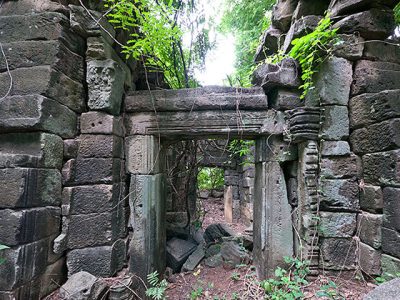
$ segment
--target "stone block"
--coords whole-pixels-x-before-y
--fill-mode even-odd
[[[280,1],[273,7],[272,20],[272,24],[283,32],[287,32],[289,29],[294,11],[295,11],[298,1],[299,0],[283,0],[285,1]]]
[[[10,96],[23,95],[40,94],[60,103],[61,104],[76,112],[82,112],[85,108],[85,91],[83,86],[81,83],[70,78],[64,74],[55,70],[50,66],[34,66],[36,67],[14,69],[9,72],[13,78],[13,87],[10,93]],[[5,95],[9,89],[10,83],[9,73],[0,73],[0,94]]]
[[[382,227],[382,248],[383,252],[396,257],[396,258],[400,258],[400,246],[399,248],[400,242],[400,234],[398,231]]]
[[[400,271],[400,259],[384,254],[383,254],[381,259],[382,273],[384,274],[386,273],[392,275],[394,278]]]
[[[324,108],[323,115],[324,121],[322,125],[321,132],[321,137],[326,140],[339,140],[346,139],[349,135],[349,123],[348,108],[345,106],[325,106]]]
[[[125,201],[122,201],[124,194],[121,184],[117,183],[113,185],[100,184],[87,186],[67,187],[63,188],[63,203],[70,206],[69,214],[73,215],[78,214],[84,214],[99,213],[110,212],[116,209],[116,205],[120,202],[121,206],[125,204]]]
[[[47,131],[59,135],[64,138],[70,138],[74,137],[77,131],[77,116],[73,111],[55,101],[40,95],[28,95],[26,96],[13,96],[7,97],[0,102],[0,128],[2,132],[29,131]]]
[[[366,244],[376,249],[380,249],[382,241],[382,214],[372,214],[364,212],[359,215],[359,236],[361,241]]]
[[[360,208],[365,211],[367,211],[373,213],[378,213],[382,212],[383,206],[383,195],[381,187],[377,186],[367,185],[365,185],[363,189],[360,192]]]
[[[284,142],[281,136],[271,136],[267,138],[261,138],[256,140],[256,154],[254,159],[256,163],[259,162],[264,162],[268,161],[281,162],[293,161],[296,160],[298,155],[297,148],[295,145],[291,145],[286,142]]]
[[[13,70],[19,68],[26,68],[44,65],[48,65],[60,72],[66,75],[77,82],[82,82],[84,74],[83,58],[70,50],[60,41],[50,40],[52,41],[22,41],[3,44],[3,48],[10,70]],[[4,59],[0,63],[0,70],[3,72],[7,70]],[[77,107],[83,110],[84,108],[84,103],[82,103],[81,107]]]
[[[117,217],[117,212],[110,212],[75,215],[71,215],[69,218],[68,233],[67,240],[68,238],[67,247],[70,249],[75,249],[107,245],[111,245],[118,237],[118,230],[116,221]]]
[[[263,61],[266,57],[278,52],[279,49],[284,40],[284,36],[282,32],[278,29],[271,26],[262,35],[260,43],[256,51],[255,57],[254,59],[255,63]]]
[[[120,137],[112,135],[92,135],[82,134],[79,138],[79,147],[78,156],[85,158],[123,158],[124,154],[123,143],[123,139]]]
[[[300,73],[298,62],[291,58],[286,58],[281,61],[278,65],[274,65],[270,66],[266,73],[264,77],[261,85],[266,93],[270,93],[274,88],[282,88],[297,89],[301,84]]]
[[[68,277],[80,271],[86,271],[97,277],[112,277],[115,273],[121,269],[126,260],[126,244],[124,240],[118,240],[111,246],[105,246],[71,250],[67,255],[67,259]]]
[[[97,277],[85,271],[81,271],[74,274],[68,278],[67,282],[60,287],[59,296],[62,299],[67,299],[76,300],[80,299],[84,300],[88,300],[93,298],[92,291],[94,287],[97,280]]]
[[[125,139],[126,149],[125,147],[126,157],[126,169],[128,173],[135,174],[139,174],[144,175],[155,174],[160,172],[162,165],[162,161],[161,163],[162,156],[158,138],[156,136],[144,135],[137,135],[133,136],[130,136]]]
[[[313,15],[317,15],[322,16],[328,8],[330,0],[324,0],[316,2],[312,0],[299,0],[295,11],[294,12],[293,18],[297,20],[304,16]]]
[[[321,167],[320,176],[325,178],[332,179],[351,178],[358,177],[359,170],[359,166],[361,161],[359,157],[353,154],[351,156],[333,157],[325,158],[327,157],[321,159],[321,164],[320,169]]]
[[[88,105],[90,109],[104,111],[116,115],[120,113],[122,98],[124,91],[124,86],[125,76],[124,71],[119,64],[110,59],[108,60],[92,60],[87,62],[87,70],[86,81],[88,85],[88,95],[89,93]]]
[[[320,268],[327,270],[335,270],[339,271],[348,270],[352,270],[356,268],[357,259],[358,257],[357,248],[357,244],[355,240],[351,238],[322,238],[320,249],[321,253]]]
[[[120,117],[116,117],[102,112],[89,112],[81,115],[80,120],[81,132],[85,134],[111,134],[123,137],[124,135],[122,120]]]
[[[320,236],[325,237],[351,237],[355,234],[357,225],[356,218],[356,213],[345,213],[325,212],[321,212],[320,215],[319,232]]]
[[[364,10],[375,7],[379,7],[383,5],[393,8],[397,4],[397,0],[341,0],[336,1],[331,1],[329,8],[329,10],[332,14],[332,16],[344,15],[352,13],[356,13],[360,11],[360,10]]]
[[[357,128],[400,116],[400,90],[388,90],[373,94],[364,94],[354,97],[350,101],[350,125],[352,129]]]
[[[357,95],[365,93],[376,93],[381,92],[387,90],[391,90],[398,89],[400,85],[400,65],[392,63],[387,62],[369,61],[365,60],[361,60],[356,63],[354,72],[353,81],[351,92],[352,95]]]
[[[352,146],[353,151],[357,154],[363,154],[375,152],[381,152],[387,150],[395,149],[400,147],[400,119],[390,119],[392,120],[385,121],[367,126],[367,127],[354,130],[350,137],[350,142]]]
[[[346,141],[322,141],[321,145],[321,153],[322,157],[343,156],[349,156],[350,154],[350,146],[348,142]]]
[[[304,101],[300,99],[300,94],[297,92],[282,89],[278,89],[275,91],[271,92],[269,100],[271,107],[278,110],[286,110],[295,109],[293,108],[304,106]]]
[[[182,271],[185,272],[190,271],[194,271],[197,266],[205,256],[204,246],[203,245],[199,245],[196,249],[188,258],[182,267]]]
[[[79,140],[77,139],[67,139],[63,141],[64,146],[63,149],[63,153],[64,159],[68,160],[69,159],[76,158],[78,154],[79,144]]]
[[[383,189],[383,197],[384,201],[383,208],[383,226],[390,229],[396,230],[400,232],[400,189],[396,188],[391,188],[387,187]]]
[[[61,169],[63,156],[63,144],[62,139],[58,136],[51,134],[36,132],[38,133],[22,133],[0,134],[0,167],[4,168],[11,167],[21,167],[48,168]]]
[[[8,1],[3,3],[1,11],[0,16],[20,15],[46,12],[58,12],[66,14],[68,9],[61,3],[51,1],[35,0],[26,0],[24,1]]]
[[[331,57],[322,64],[316,76],[315,85],[320,98],[321,104],[326,105],[348,105],[350,89],[353,79],[352,63],[343,58],[335,57]]]
[[[48,295],[52,292],[60,287],[66,280],[66,271],[65,258],[63,257],[54,263],[47,266],[45,271],[41,278],[41,288],[40,297],[43,298]]]
[[[123,168],[124,161],[117,158],[80,158],[67,161],[62,170],[63,182],[65,185],[72,184],[78,184],[82,185],[89,184],[114,183],[119,182],[123,180],[124,172],[121,168]]]
[[[351,61],[355,61],[360,59],[363,55],[364,45],[364,39],[358,35],[354,34],[338,34],[338,41],[333,46],[333,54],[334,56],[343,58]]]
[[[355,211],[359,209],[359,189],[358,184],[356,180],[348,179],[329,179],[321,181],[321,208],[325,210],[336,209]]]
[[[394,150],[390,151],[364,155],[362,159],[363,161],[363,170],[364,178],[365,182],[374,185],[382,185],[400,187],[400,150]]]
[[[167,265],[172,268],[173,272],[178,272],[182,266],[186,261],[191,254],[196,250],[197,246],[195,243],[188,241],[176,238],[172,238],[171,240],[167,241],[166,251],[167,259]]]
[[[41,240],[36,242],[16,247],[17,248],[2,250],[0,253],[0,258],[4,259],[4,262],[0,266],[0,271],[2,275],[0,278],[0,290],[11,291],[31,281],[36,277],[44,273],[47,265],[47,259],[48,249],[46,240]],[[1,242],[5,242],[3,238]],[[28,300],[32,298],[24,298]],[[10,299],[16,299],[15,297]]]
[[[339,33],[351,33],[358,32],[363,38],[375,40],[383,40],[390,36],[394,32],[395,24],[392,10],[385,10],[381,8],[379,10],[378,8],[365,11],[348,16],[334,24],[332,28],[339,28]]]
[[[61,175],[58,170],[44,169],[14,168],[7,169],[0,169],[0,189],[4,195],[0,199],[0,208],[22,208],[44,206],[59,206],[61,203]]]
[[[382,255],[381,251],[376,250],[373,248],[363,243],[359,243],[359,263],[362,271],[368,274],[369,275],[380,275],[381,273],[381,263]]]
[[[306,35],[314,31],[322,17],[321,16],[311,15],[307,15],[309,16],[305,16],[300,19],[294,21],[286,35],[284,43],[282,49],[282,51],[286,53],[289,52],[293,45],[292,46],[292,41],[296,39]]]
[[[400,60],[400,50],[398,46],[390,43],[386,43],[381,41],[369,41],[369,42],[365,44],[365,48],[363,56],[367,59],[370,60],[377,60],[387,62],[398,63]]]
[[[13,246],[27,243],[39,240],[54,234],[58,234],[59,232],[61,217],[60,218],[61,212],[59,207],[45,207],[43,208],[39,208],[25,209],[16,211],[9,209],[0,210],[0,218],[2,221],[2,225],[0,228],[0,234],[2,243],[9,246]]]

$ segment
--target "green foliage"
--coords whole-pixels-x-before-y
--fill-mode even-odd
[[[375,278],[375,282],[378,284],[381,284],[387,282],[389,280],[395,279],[396,278],[400,278],[400,273],[392,274],[386,272],[381,275],[383,276],[379,276]]]
[[[203,190],[208,190],[222,188],[224,185],[224,170],[220,168],[215,168],[205,167],[200,169],[198,173],[197,178],[198,189]]]
[[[337,34],[336,33],[338,29],[331,29],[332,22],[328,14],[319,22],[319,23],[315,30],[305,36],[296,39],[292,41],[293,48],[290,50],[289,56],[297,60],[301,65],[303,85],[299,87],[304,91],[301,97],[303,99],[310,90],[314,88],[313,80],[313,76],[317,71],[322,63],[328,58],[332,50],[332,43],[335,39]]]
[[[338,291],[338,287],[337,286],[333,281],[330,281],[326,284],[321,286],[319,291],[317,291],[316,296],[319,297],[325,297],[325,298],[334,300],[339,299],[344,299],[340,294]]]
[[[397,25],[400,25],[400,2],[395,6],[394,11],[395,21]]]
[[[240,274],[236,272],[232,272],[230,277],[232,277],[230,278],[234,281],[239,281],[241,278]]]
[[[301,261],[297,259],[289,257],[285,257],[285,262],[291,265],[287,270],[278,267],[275,271],[275,278],[271,278],[260,282],[260,286],[264,289],[266,295],[265,299],[269,299],[278,300],[285,299],[290,300],[301,299],[305,296],[303,295],[302,288],[309,283],[305,278],[309,272],[309,261]]]
[[[159,275],[157,271],[154,272],[147,275],[147,279],[150,285],[150,286],[146,291],[146,296],[148,296],[152,298],[152,299],[161,300],[166,299],[165,292],[168,285],[167,281],[164,279],[161,281],[159,281]]]
[[[0,252],[2,250],[9,249],[9,247],[5,245],[1,244],[0,245]],[[5,259],[4,258],[0,258],[0,264],[4,263]]]
[[[191,291],[190,298],[191,300],[195,300],[201,297],[203,293],[203,289],[202,287],[198,287],[197,289]]]
[[[255,145],[255,141],[253,140],[246,140],[236,139],[238,140],[233,140],[229,143],[228,148],[228,149],[233,157],[238,156],[245,159],[242,163],[244,165],[254,163],[254,158],[252,149]]]
[[[259,42],[259,38],[264,30],[270,25],[270,16],[269,12],[277,0],[225,0],[223,14],[219,29],[223,33],[232,33],[236,39],[235,48],[235,52],[236,58],[234,74],[228,76],[228,81],[231,86],[240,86],[244,87],[251,86],[250,77],[254,69],[253,59]]]

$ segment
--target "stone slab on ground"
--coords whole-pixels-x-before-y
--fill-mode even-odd
[[[397,300],[399,299],[400,291],[400,278],[396,278],[380,285],[370,292],[365,296],[364,296],[363,300]]]
[[[204,246],[200,244],[195,251],[191,254],[183,265],[182,267],[182,271],[184,272],[189,271],[193,271],[196,267],[201,261],[205,256]]]
[[[197,245],[189,241],[184,240],[176,238],[173,238],[168,241],[166,246],[167,254],[167,265],[172,268],[173,272],[178,272],[182,266],[191,254],[197,249]]]
[[[204,238],[207,244],[218,242],[221,242],[223,237],[228,237],[233,236],[236,234],[225,224],[210,224],[206,229],[204,233]]]

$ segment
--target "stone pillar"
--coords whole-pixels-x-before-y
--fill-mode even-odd
[[[225,221],[228,223],[232,223],[233,221],[233,201],[232,186],[225,186],[224,197],[224,213]]]
[[[131,175],[131,179],[129,195],[130,209],[131,211],[130,224],[133,230],[130,246],[130,272],[134,273],[145,280],[147,275],[156,270],[161,274],[165,267],[165,248],[166,242],[165,219],[165,180],[164,176],[161,172],[162,166],[162,156],[159,141],[157,137],[148,135],[135,135],[126,138],[127,170]]]
[[[277,141],[269,141],[265,137],[256,141],[256,170],[254,212],[254,258],[257,268],[258,276],[262,278],[273,276],[276,267],[283,264],[285,256],[293,256],[293,234],[292,227],[291,208],[288,201],[286,185],[284,175],[278,159],[278,153],[266,150],[265,145],[268,143],[277,143]],[[273,147],[267,147],[272,149]]]

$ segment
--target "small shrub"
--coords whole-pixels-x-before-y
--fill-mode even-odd
[[[159,275],[157,271],[154,272],[147,275],[147,279],[150,285],[150,286],[146,291],[146,295],[156,300],[161,300],[166,299],[165,294],[166,289],[168,285],[167,281],[164,279],[161,281],[159,281]]]

